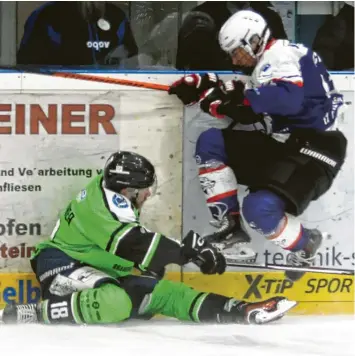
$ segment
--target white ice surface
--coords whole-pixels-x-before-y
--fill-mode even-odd
[[[288,316],[277,323],[261,326],[208,325],[187,324],[172,320],[135,321],[114,327],[101,327],[83,326],[79,327],[61,326],[23,325],[19,326],[0,325],[1,355],[80,356],[133,356],[137,355],[150,356],[251,356],[355,356],[355,319],[351,316],[321,316],[317,317],[299,316]]]

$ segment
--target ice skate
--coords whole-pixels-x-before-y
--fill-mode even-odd
[[[256,254],[248,245],[251,240],[248,234],[244,231],[239,214],[227,214],[219,221],[211,221],[211,225],[218,227],[217,231],[209,235],[205,236],[205,239],[218,249],[223,252],[226,257],[233,259],[235,263],[255,263],[256,258]]]
[[[39,308],[39,304],[17,304],[12,303],[7,305],[4,309],[0,311],[0,319],[2,323],[7,324],[18,324],[39,323],[39,316],[40,312]]]
[[[253,303],[234,300],[236,299],[230,299],[225,306],[225,313],[222,313],[219,317],[221,323],[253,324],[266,324],[280,319],[291,309],[297,305],[297,302],[289,300],[284,297],[275,297],[262,301]]]
[[[309,236],[309,240],[306,245],[304,249],[296,252],[291,252],[288,257],[288,260],[291,266],[298,267],[306,267],[310,266],[315,257],[316,254],[322,243],[323,239],[323,234],[319,230],[315,229],[304,229]],[[288,279],[292,281],[296,281],[300,279],[306,272],[300,271],[286,271],[285,274]]]

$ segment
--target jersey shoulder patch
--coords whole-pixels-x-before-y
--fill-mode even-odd
[[[265,51],[252,74],[251,83],[256,87],[272,84],[273,82],[281,80],[295,82],[293,81],[302,82],[302,77],[299,60],[302,54],[296,54],[294,49],[288,41],[279,40],[271,48]]]
[[[105,188],[103,188],[106,199],[110,212],[116,216],[119,221],[124,222],[136,222],[137,220],[132,204],[126,197],[122,195],[109,190]]]

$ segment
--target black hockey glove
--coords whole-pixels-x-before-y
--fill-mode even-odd
[[[223,118],[226,116],[233,117],[233,109],[244,102],[244,82],[232,80],[227,82],[222,86],[208,90],[200,99],[200,106],[201,110],[217,118]]]
[[[197,74],[193,74],[187,75],[175,82],[171,85],[168,91],[169,95],[174,94],[182,101],[184,105],[191,105],[199,101],[201,95],[207,90],[211,88],[217,87],[221,82],[216,74],[212,73],[209,73],[201,75]]]
[[[184,238],[182,241],[181,252],[183,264],[190,262],[197,264],[203,274],[224,274],[226,267],[226,261],[224,256],[220,252],[207,242],[203,237],[191,230]]]
[[[245,98],[244,92],[245,88],[245,84],[241,81],[229,80],[231,81],[227,81],[224,85],[224,88],[226,92],[228,99],[235,105],[241,105],[243,102]]]

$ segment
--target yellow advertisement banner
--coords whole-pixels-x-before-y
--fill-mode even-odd
[[[4,308],[6,304],[13,302],[21,304],[32,303],[37,303],[40,299],[40,291],[39,284],[36,279],[35,275],[31,273],[2,273],[0,276],[0,309]]]
[[[303,278],[296,282],[292,282],[285,279],[282,272],[227,272],[222,275],[207,276],[197,272],[184,272],[181,276],[180,272],[167,272],[166,279],[181,281],[194,288],[201,291],[217,293],[236,298],[251,301],[257,301],[270,298],[274,296],[283,296],[299,302],[298,306],[293,310],[293,314],[354,314],[354,276],[338,276],[326,274],[307,273]],[[34,303],[40,301],[40,287],[33,273],[2,273],[0,277],[0,310],[9,302],[24,303]]]
[[[258,301],[276,296],[283,296],[299,302],[298,306],[294,309],[293,313],[298,314],[354,314],[354,276],[340,276],[328,274],[306,273],[299,281],[295,282],[290,281],[284,278],[283,272],[227,272],[222,275],[214,275],[210,276],[195,272],[184,272],[182,276],[182,281],[192,287],[198,290],[212,292],[226,295],[239,299],[251,301]],[[170,274],[169,279],[180,280],[179,274]]]

